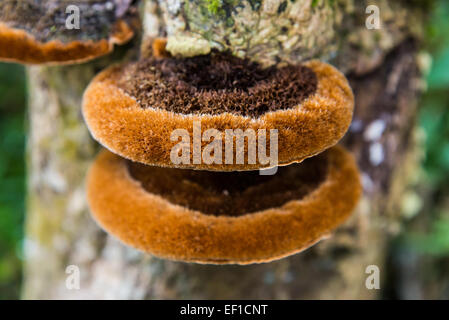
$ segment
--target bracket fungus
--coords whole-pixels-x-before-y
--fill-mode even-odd
[[[275,66],[263,69],[256,63],[224,53],[212,52],[211,54],[190,58],[154,57],[123,65],[110,67],[94,78],[83,96],[83,114],[91,133],[96,140],[113,152],[128,159],[150,165],[194,169],[198,170],[239,171],[273,167],[271,163],[256,162],[230,163],[225,160],[226,135],[215,136],[215,141],[220,140],[221,158],[211,163],[193,160],[194,152],[189,153],[188,160],[176,163],[171,159],[171,151],[180,142],[170,135],[176,130],[182,130],[195,139],[195,124],[199,122],[203,133],[210,129],[222,132],[229,130],[253,130],[257,142],[261,135],[261,130],[277,130],[277,165],[287,165],[315,155],[336,144],[348,129],[352,118],[354,102],[353,93],[345,77],[334,67],[316,60],[297,65]],[[248,159],[250,150],[249,139],[244,139],[243,156]],[[194,140],[182,141],[185,147],[186,142],[193,151]],[[203,137],[199,142],[203,149],[208,143]]]
[[[115,1],[81,0],[68,1],[54,0],[1,0],[0,5],[0,61],[16,62],[30,64],[64,64],[84,62],[109,53],[113,50],[114,44],[124,44],[134,36],[133,26],[136,22],[137,16],[136,8],[132,6],[122,9]],[[83,14],[73,18],[80,24],[70,21],[70,8],[75,8]],[[77,14],[77,10],[73,14]]]
[[[190,262],[217,264],[245,264],[267,262],[300,252],[325,237],[348,217],[358,201],[361,191],[358,170],[352,156],[341,147],[336,146],[315,157],[308,159],[302,163],[280,168],[278,174],[271,176],[261,176],[256,172],[217,172],[155,167],[129,161],[107,151],[102,151],[91,168],[88,177],[88,201],[94,217],[101,226],[127,244],[160,257]]]
[[[104,229],[128,245],[163,258],[188,262],[215,264],[246,264],[268,262],[300,252],[327,236],[351,214],[361,194],[359,173],[353,157],[341,147],[335,145],[346,132],[352,119],[354,97],[346,78],[334,67],[316,60],[296,65],[273,66],[265,69],[253,62],[218,51],[190,58],[175,58],[166,53],[164,41],[153,42],[153,54],[136,62],[110,67],[94,78],[86,90],[83,99],[83,115],[92,136],[110,151],[103,150],[89,171],[87,185],[88,202],[95,219]],[[273,175],[260,174],[258,169],[271,167],[272,163],[250,162],[250,156],[262,135],[265,143],[262,154],[266,156],[267,147],[276,144],[276,166],[281,165]],[[218,149],[212,148],[214,161],[196,161],[194,152],[208,149],[211,138]],[[242,162],[227,162],[227,142],[235,143],[235,154],[240,153]],[[243,140],[233,136],[228,140],[227,131],[254,132],[243,136]],[[173,161],[173,151],[189,155],[180,162]],[[189,138],[180,142],[172,134],[181,130]],[[271,140],[271,130],[275,130],[277,140]],[[267,141],[266,130],[270,130],[270,141]]]

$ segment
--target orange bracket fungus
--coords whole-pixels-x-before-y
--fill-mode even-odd
[[[160,257],[191,262],[217,264],[245,264],[267,262],[300,252],[325,237],[348,217],[356,204],[361,192],[358,171],[353,157],[341,147],[336,146],[302,163],[281,167],[275,175],[267,176],[258,175],[258,171],[232,172],[201,171],[150,166],[131,162],[107,151],[101,152],[88,174],[88,201],[94,217],[101,226],[127,244]]]
[[[317,154],[336,144],[348,129],[352,118],[354,102],[353,93],[345,77],[336,69],[328,64],[318,61],[310,61],[303,64],[263,68],[256,63],[224,53],[214,52],[206,55],[191,58],[151,57],[135,62],[109,68],[98,75],[87,88],[83,100],[83,112],[85,120],[94,138],[111,151],[125,158],[145,164],[158,166],[221,171],[252,170],[299,162]],[[257,161],[227,161],[227,139],[235,139],[236,129],[247,135],[240,149],[243,159],[250,159],[256,149],[251,141],[269,141],[266,150],[276,145],[276,163]],[[200,160],[214,136],[214,161]],[[182,161],[173,161],[173,148],[181,150],[184,157]],[[272,139],[272,134],[276,134],[276,140]],[[185,139],[183,132],[190,136]],[[194,157],[199,154],[200,161]]]
[[[153,54],[136,62],[110,67],[93,79],[83,96],[83,114],[91,134],[108,149],[101,152],[87,175],[88,202],[95,219],[104,229],[128,245],[163,258],[190,262],[216,264],[245,264],[267,262],[300,252],[327,236],[351,214],[361,194],[359,173],[353,157],[341,147],[335,145],[347,131],[352,117],[354,102],[352,91],[345,77],[333,67],[320,61],[311,61],[300,64],[262,68],[256,63],[221,52],[190,58],[172,58],[164,49],[164,41],[159,40],[152,43]],[[276,162],[252,162],[250,158],[263,141],[262,154],[266,157],[267,148],[276,147]],[[273,174],[263,174],[256,169],[277,167]],[[235,146],[230,155],[234,162],[227,162],[229,144]],[[179,153],[187,156],[178,161]],[[204,161],[207,155],[215,161]],[[243,136],[234,136],[239,129]]]
[[[63,64],[84,62],[106,54],[112,51],[114,44],[123,44],[132,38],[134,34],[132,26],[137,18],[136,11],[133,6],[121,7],[114,1],[82,0],[67,1],[53,0],[1,0],[0,5],[0,60],[30,64]]]

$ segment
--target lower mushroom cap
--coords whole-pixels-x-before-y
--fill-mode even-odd
[[[190,149],[193,150],[193,135],[195,124],[200,124],[202,135],[210,128],[222,132],[221,144],[223,159],[226,152],[225,133],[228,129],[245,131],[252,128],[257,141],[260,130],[265,130],[268,144],[273,129],[278,131],[278,165],[285,165],[304,160],[336,144],[346,132],[351,122],[354,104],[352,92],[345,77],[333,67],[320,61],[311,61],[304,64],[305,68],[312,71],[317,80],[315,90],[302,101],[283,109],[275,107],[254,117],[226,111],[218,101],[223,98],[234,93],[236,88],[212,90],[201,88],[206,87],[202,73],[188,77],[199,83],[199,89],[185,81],[167,80],[178,83],[180,87],[172,91],[184,93],[188,104],[190,98],[183,88],[194,91],[197,96],[204,94],[201,98],[202,104],[211,108],[187,114],[157,107],[145,106],[121,87],[128,81],[122,76],[127,73],[133,78],[133,72],[129,72],[129,65],[112,67],[99,74],[91,83],[84,94],[83,103],[83,115],[91,133],[95,139],[113,152],[131,160],[147,164],[165,167],[173,167],[221,171],[252,170],[271,167],[272,163],[250,162],[239,163],[213,162],[192,163],[193,161],[174,164],[170,157],[172,149],[180,142],[171,139],[171,134],[178,129],[186,130],[190,136]],[[255,98],[251,90],[270,91],[279,86],[279,82],[267,82],[262,80],[242,93],[247,102]],[[300,88],[294,88],[279,98],[291,102],[296,100],[296,94],[302,95]],[[255,104],[262,103],[266,105],[276,104],[276,92],[271,96],[265,97]],[[244,159],[248,158],[249,142],[244,138]],[[154,97],[154,101],[163,101],[168,96],[161,94]],[[137,87],[144,87],[147,82],[134,79]],[[244,112],[255,106],[236,106]],[[151,73],[154,68],[150,67],[139,73]],[[163,61],[157,60],[162,64],[161,73],[165,72]],[[293,66],[291,68],[300,70],[301,66]],[[140,96],[145,97],[147,92],[141,92]],[[164,88],[166,84],[162,81],[155,84],[161,83]],[[203,147],[209,142],[202,141]],[[194,156],[190,151],[190,160]],[[178,96],[172,101],[179,101]]]
[[[97,222],[105,229],[128,245],[163,258],[191,262],[217,264],[245,264],[267,262],[300,252],[325,237],[351,214],[361,194],[358,170],[352,156],[341,147],[335,147],[316,157],[309,159],[302,164],[291,165],[284,186],[276,175],[263,181],[249,186],[234,187],[229,193],[237,198],[240,192],[251,198],[246,201],[263,202],[258,206],[247,206],[248,213],[232,212],[232,207],[237,208],[242,203],[236,200],[224,210],[218,210],[223,203],[220,188],[230,187],[223,176],[221,184],[210,185],[213,180],[204,175],[214,176],[218,173],[171,169],[155,168],[143,169],[107,151],[102,151],[90,170],[87,181],[89,206]],[[258,192],[273,200],[272,204],[257,197]],[[167,188],[172,185],[170,181],[179,183],[171,195]],[[300,173],[302,165],[313,169],[307,177],[307,170]],[[196,199],[182,199],[191,190]],[[298,181],[292,183],[288,176],[303,180],[303,188]],[[279,188],[278,195],[270,196],[272,187]],[[279,196],[283,193],[288,195],[279,203]],[[237,183],[238,179],[231,177],[228,182]],[[288,191],[288,187],[302,189],[299,193],[294,189]],[[251,188],[260,188],[255,192],[251,192]],[[240,181],[247,183],[248,179],[244,178]],[[265,184],[269,190],[263,190]]]
[[[124,44],[134,36],[134,32],[125,21],[119,20],[115,25],[109,39],[102,39],[97,41],[89,40],[76,40],[66,43],[57,40],[53,40],[46,42],[41,42],[37,40],[30,34],[24,30],[20,29],[10,28],[5,24],[0,22],[0,60],[5,61],[32,64],[53,64],[58,65],[84,62],[107,54],[111,52],[115,44]]]

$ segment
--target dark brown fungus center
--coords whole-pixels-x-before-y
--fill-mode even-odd
[[[136,98],[143,108],[153,107],[184,114],[218,114],[226,112],[247,116],[256,117],[270,111],[282,110],[295,107],[317,90],[317,77],[311,69],[300,65],[294,65],[279,67],[262,68],[256,63],[224,53],[213,52],[212,54],[183,59],[169,58],[160,59],[151,58],[127,65],[124,69],[117,70],[117,85],[127,93]]]
[[[258,171],[226,172],[201,171],[148,166],[128,161],[128,169],[131,176],[142,184],[143,188],[151,193],[159,195],[172,203],[207,214],[214,215],[238,216],[280,206],[292,200],[300,200],[318,187],[326,178],[328,170],[328,163],[326,153],[324,153],[298,164],[280,167],[275,175],[260,175]]]

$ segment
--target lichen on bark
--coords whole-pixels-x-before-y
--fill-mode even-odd
[[[334,13],[334,6],[333,1],[316,1],[308,0],[302,1],[280,0],[228,0],[224,1],[204,0],[172,0],[158,2],[165,21],[166,31],[168,38],[168,49],[175,55],[191,56],[214,48],[221,50],[229,50],[236,55],[242,57],[250,57],[265,65],[272,64],[281,60],[290,61],[309,58],[316,55],[325,55],[331,52],[333,48],[334,30],[333,26],[338,18]],[[192,42],[191,48],[186,52],[185,48],[186,38],[190,38]],[[206,49],[204,40],[207,40]]]
[[[180,56],[191,56],[207,53],[212,49],[227,50],[241,57],[248,57],[266,66],[281,62],[295,63],[312,58],[330,61],[344,71],[354,70],[361,73],[371,70],[380,64],[386,53],[408,37],[422,37],[422,23],[409,23],[409,21],[422,21],[425,14],[420,6],[409,6],[401,1],[380,0],[375,2],[367,0],[360,1],[348,0],[220,0],[150,0],[145,3],[147,7],[144,18],[146,22],[145,34],[151,37],[168,36],[168,49],[172,54]],[[369,15],[365,11],[368,5],[373,3],[380,9],[380,29],[367,29],[365,23]]]

